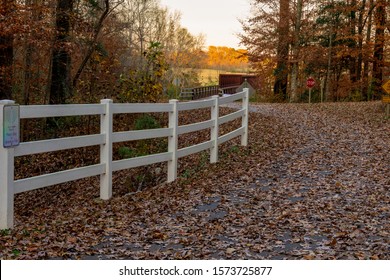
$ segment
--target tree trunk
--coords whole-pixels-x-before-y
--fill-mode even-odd
[[[359,11],[358,26],[358,52],[357,71],[357,75],[356,77],[357,81],[361,81],[362,74],[363,54],[363,35],[364,25],[363,18],[365,10],[366,2],[366,0],[363,0],[360,7]]]
[[[80,76],[83,71],[84,68],[89,60],[96,49],[96,47],[98,39],[99,34],[103,26],[104,21],[108,15],[109,14],[110,4],[109,0],[104,0],[104,5],[105,7],[102,14],[99,19],[99,20],[94,29],[94,32],[92,40],[85,56],[77,71],[72,83],[73,87],[75,87]]]
[[[333,43],[333,24],[330,29],[329,36],[328,54],[327,71],[326,81],[325,100],[329,100],[330,96],[331,83],[332,61]]]
[[[368,55],[365,55],[363,61],[364,62],[362,86],[362,98],[364,101],[368,101],[370,99],[369,94],[369,87],[371,82],[368,77],[369,75],[369,66],[370,64]],[[371,43],[372,23],[372,14],[374,7],[374,0],[370,0],[369,5],[370,8],[368,16],[368,24],[366,32],[366,45],[370,45]]]
[[[277,66],[274,73],[275,77],[274,94],[278,94],[282,96],[285,101],[287,98],[288,68],[289,41],[288,37],[289,33],[289,0],[280,0],[279,22],[278,31],[278,36],[277,59]]]
[[[26,37],[24,45],[25,50],[24,61],[24,70],[23,93],[23,105],[29,105],[30,101],[32,78],[33,55],[35,50],[34,45],[31,41],[31,38],[34,38],[36,34],[35,30],[31,30],[31,35]],[[25,0],[25,5],[29,8],[31,8],[31,17],[27,20],[31,20],[35,22],[40,18],[41,13],[38,8],[33,8],[38,6],[38,0]]]
[[[0,33],[0,99],[12,99],[12,76],[13,54],[13,36],[12,32],[5,32],[1,30]],[[0,0],[0,24],[7,24],[6,22],[11,13],[14,11],[14,0]]]
[[[350,80],[352,84],[352,90],[355,88],[357,79],[357,67],[356,50],[357,46],[355,36],[356,38],[356,13],[357,5],[356,0],[352,0],[351,2],[350,23],[350,40],[349,45],[350,51],[349,68],[350,76]]]
[[[66,99],[70,97],[72,93],[71,74],[70,72],[71,68],[71,58],[69,48],[69,43],[71,14],[73,10],[73,0],[57,0],[56,23],[56,38],[52,54],[52,68],[49,104],[65,104]]]
[[[297,2],[296,23],[295,22],[294,38],[293,47],[292,45],[293,60],[291,76],[291,102],[297,102],[298,100],[298,84],[299,62],[300,41],[300,37],[301,22],[302,14],[302,6],[303,0],[298,0]]]
[[[378,99],[382,94],[383,73],[384,61],[385,30],[386,26],[386,0],[378,0],[375,15],[375,23],[376,27],[375,34],[374,54],[373,71],[373,99]]]

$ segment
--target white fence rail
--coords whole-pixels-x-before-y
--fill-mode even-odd
[[[0,229],[12,228],[14,224],[14,195],[20,193],[88,177],[100,175],[100,197],[106,201],[112,197],[112,172],[162,162],[168,162],[168,169],[167,180],[172,183],[177,177],[177,169],[178,159],[196,153],[206,150],[210,150],[210,163],[218,162],[218,145],[237,137],[241,136],[241,145],[246,146],[248,142],[248,117],[249,95],[248,89],[244,89],[244,91],[227,97],[214,96],[210,99],[198,101],[180,103],[176,100],[172,100],[168,103],[160,104],[114,104],[112,100],[106,99],[99,104],[75,105],[46,105],[20,106],[20,119],[55,117],[95,115],[101,115],[101,130],[99,134],[20,143],[17,147],[4,148],[4,120],[3,115],[4,107],[15,102],[11,101],[0,101],[0,217]],[[14,181],[14,157],[92,146],[100,145],[100,163],[93,165]],[[113,132],[113,114],[140,113],[154,113],[152,112],[169,113],[169,128],[136,131]],[[168,152],[164,153],[122,160],[112,161],[112,143],[157,138],[168,137]],[[178,124],[178,116],[180,111],[194,110],[201,108],[211,108],[211,120],[180,126]],[[205,129],[211,129],[211,140],[178,150],[178,135],[198,131]],[[219,106],[242,99],[242,109],[223,117],[219,117]],[[241,127],[225,135],[219,136],[219,125],[239,118],[243,119]]]

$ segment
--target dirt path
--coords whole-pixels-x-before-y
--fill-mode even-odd
[[[389,257],[390,231],[389,195],[390,181],[389,125],[376,127],[359,114],[366,113],[352,108],[350,112],[343,112],[344,107],[327,109],[320,106],[307,110],[307,106],[260,105],[251,107],[252,111],[279,119],[283,123],[288,123],[295,139],[300,139],[295,149],[284,154],[267,169],[260,170],[255,185],[262,190],[262,196],[267,198],[268,202],[265,207],[268,211],[273,210],[281,213],[277,228],[279,239],[271,249],[267,244],[268,250],[253,257],[263,256],[267,258],[321,257],[330,258],[368,258],[383,254]]]

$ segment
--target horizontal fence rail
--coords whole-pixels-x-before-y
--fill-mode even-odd
[[[94,176],[100,176],[100,199],[109,200],[112,195],[112,172],[163,162],[168,162],[167,180],[169,183],[177,179],[177,173],[178,159],[206,150],[210,150],[210,163],[218,162],[218,145],[237,137],[241,137],[241,145],[246,146],[248,142],[248,118],[249,90],[245,88],[242,92],[226,97],[214,96],[210,99],[180,103],[176,100],[161,104],[114,104],[112,100],[106,99],[101,101],[101,104],[71,105],[42,105],[20,106],[20,119],[77,116],[100,115],[100,134],[53,139],[20,143],[18,146],[5,148],[4,137],[6,122],[3,112],[5,107],[15,103],[9,100],[0,101],[0,165],[0,229],[12,228],[14,224],[14,195],[24,192]],[[92,165],[18,180],[14,180],[14,157],[26,156],[41,153],[45,153],[91,146],[100,146],[100,163]],[[169,128],[118,132],[113,132],[113,115],[118,114],[133,114],[136,113],[169,113]],[[113,161],[113,143],[160,138],[168,138],[168,152],[120,160]],[[179,126],[178,121],[179,112],[192,110],[210,107],[211,113],[211,120]],[[202,143],[178,149],[178,136],[184,134],[198,131],[210,128],[210,140]],[[242,100],[242,108],[236,112],[220,117],[219,112],[219,105]],[[241,127],[224,135],[219,135],[219,125],[241,118]]]
[[[85,147],[104,144],[104,135],[99,134],[97,135],[93,135],[73,137],[56,139],[44,140],[40,141],[26,142],[22,143],[14,149],[14,155],[15,157],[19,156],[30,155],[41,153],[57,151],[69,149]]]
[[[105,110],[104,106],[97,104],[88,104],[84,105],[76,104],[71,105],[36,105],[20,106],[20,118],[23,119],[35,118],[54,117],[77,116],[82,115],[86,116],[87,115],[95,115],[104,114]]]
[[[113,133],[113,140],[112,138],[113,143],[123,142],[130,141],[143,140],[155,138],[169,137],[173,136],[173,130],[169,128],[163,128],[161,129],[155,129],[147,130],[135,131],[119,132]]]

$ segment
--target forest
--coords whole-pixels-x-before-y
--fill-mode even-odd
[[[304,100],[307,90],[305,82],[308,77],[313,77],[316,81],[317,100],[338,101],[359,101],[379,99],[384,93],[381,86],[389,77],[389,51],[386,43],[389,36],[389,3],[385,0],[350,0],[346,1],[328,0],[319,1],[307,0],[250,0],[251,10],[249,17],[239,19],[243,28],[240,38],[243,48],[238,50],[221,46],[205,46],[205,34],[192,34],[180,24],[181,14],[162,6],[159,0],[0,0],[0,99],[13,99],[22,104],[92,103],[108,96],[120,102],[154,102],[158,99],[176,98],[180,88],[200,85],[199,72],[193,70],[206,68],[222,70],[245,69],[249,61],[251,70],[258,75],[261,95],[279,97],[280,101],[298,102]]]
[[[251,0],[251,15],[241,21],[244,30],[240,36],[242,44],[247,48],[250,62],[252,66],[261,77],[263,86],[262,92],[279,95],[282,99],[295,102],[300,100],[306,89],[306,79],[311,76],[317,81],[316,89],[322,93],[323,99],[330,101],[354,101],[379,99],[383,93],[381,86],[390,77],[389,66],[389,49],[387,43],[389,39],[389,1],[383,0],[349,0],[345,1],[331,0],[282,0],[278,1],[260,0]]]
[[[0,222],[13,215],[14,227],[0,230],[0,260],[206,260],[273,260],[389,260],[390,166],[390,123],[383,113],[383,104],[378,100],[385,95],[382,85],[390,79],[389,24],[389,0],[241,0],[251,2],[251,12],[241,19],[240,50],[224,46],[206,46],[203,34],[193,35],[180,22],[180,13],[162,7],[160,0],[0,0],[0,99],[11,99],[22,105],[49,104],[99,103],[105,97],[116,102],[159,102],[148,106],[155,108],[177,96],[181,87],[199,85],[199,69],[228,71],[250,67],[259,79],[258,99],[249,104],[247,113],[240,102],[223,103],[215,97],[212,109],[183,110],[179,113],[116,113],[110,125],[107,116],[114,114],[110,107],[93,115],[35,118],[20,118],[20,147],[3,148],[0,140]],[[238,136],[220,145],[218,163],[210,162],[211,149],[181,157],[177,165],[177,181],[166,183],[169,162],[162,162],[111,172],[104,162],[145,162],[146,156],[173,154],[169,140],[175,133],[177,149],[185,152],[187,147],[216,147],[210,139],[214,135],[226,138],[236,128],[242,126],[242,117],[248,117],[248,146],[243,146]],[[103,172],[112,174],[112,199],[101,199],[100,190]],[[307,77],[315,79],[312,104],[307,104]],[[365,269],[372,279],[380,278],[389,270],[384,264],[383,269]],[[52,279],[53,272],[52,266],[38,271],[39,279]],[[141,130],[154,130],[153,136],[168,130],[173,132],[141,140]],[[79,268],[65,270],[60,271],[68,277],[80,278]],[[107,280],[106,266],[93,266],[95,273]],[[99,170],[100,175],[84,178],[79,170]],[[17,275],[28,269],[9,270],[15,279],[23,279]],[[60,178],[59,184],[43,188],[53,178]],[[345,276],[362,271],[344,267]],[[52,109],[79,106],[38,106]],[[304,270],[296,270],[297,278],[302,279]],[[75,181],[67,182],[69,174],[76,175]],[[352,279],[368,279],[364,273]],[[203,127],[200,131],[192,131],[194,125]],[[32,155],[28,147],[38,147]],[[326,273],[339,272],[330,267]],[[176,117],[175,128],[169,124]],[[232,115],[240,118],[228,122]]]
[[[204,47],[204,34],[192,35],[180,22],[181,14],[177,11],[170,11],[157,0],[0,0],[0,99],[14,99],[20,104],[94,103],[105,97],[109,97],[121,102],[154,102],[158,99],[176,97],[180,87],[198,85],[199,81],[195,69],[213,67],[232,67],[246,63],[245,52],[226,47]]]

